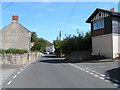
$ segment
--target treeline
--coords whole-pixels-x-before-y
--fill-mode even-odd
[[[38,38],[36,33],[34,32],[32,32],[31,41],[32,42],[34,42],[34,46],[30,49],[33,51],[35,51],[44,52],[46,48],[50,43],[50,42],[42,38]]]
[[[55,53],[59,56],[61,56],[63,54],[67,55],[73,52],[78,51],[90,51],[91,53],[92,42],[91,37],[91,33],[89,32],[88,31],[85,35],[80,33],[78,33],[78,36],[72,35],[74,36],[70,35],[66,36],[65,39],[61,40],[55,40],[54,43],[55,49]]]

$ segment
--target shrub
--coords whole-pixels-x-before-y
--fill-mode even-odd
[[[1,54],[6,53],[19,54],[27,53],[28,51],[24,49],[13,49],[11,48],[6,50],[0,49],[0,53],[3,53]]]
[[[0,50],[0,54],[6,53],[5,52],[5,50],[1,49]]]

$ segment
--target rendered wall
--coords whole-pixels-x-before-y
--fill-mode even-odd
[[[102,56],[113,58],[113,51],[112,38],[112,34],[104,34],[106,35],[95,36],[97,37],[92,37],[92,53],[93,55],[97,55],[100,54]]]
[[[31,37],[29,32],[22,26],[18,23],[12,23],[10,24],[4,28],[0,31],[0,38],[1,36],[3,37],[1,38],[0,39],[0,42],[3,42],[1,43],[0,44],[0,48],[5,49],[13,48],[18,49],[25,49],[29,51],[30,51],[30,41]]]
[[[113,58],[115,58],[119,55],[117,54],[120,54],[120,46],[119,48],[120,44],[120,34],[113,34]]]

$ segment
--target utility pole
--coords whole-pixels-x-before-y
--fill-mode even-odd
[[[61,41],[61,30],[59,33],[59,38]]]

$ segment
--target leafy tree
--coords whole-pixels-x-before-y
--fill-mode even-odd
[[[63,41],[58,40],[54,41],[55,51],[55,53],[59,55],[61,53],[65,54],[66,55],[70,54],[71,52],[78,51],[91,51],[92,43],[91,37],[91,33],[89,32],[87,32],[84,36],[84,34],[77,31],[78,35],[79,36],[72,35],[74,36],[70,35],[66,36],[64,40],[63,38]]]
[[[54,43],[55,48],[55,52],[58,57],[60,57],[62,53],[62,41],[60,40],[55,40]]]
[[[38,38],[36,33],[34,32],[32,33],[31,42],[34,42],[35,43],[33,47],[30,49],[33,51],[37,51],[44,52],[46,48],[50,43],[50,42],[42,38]]]

